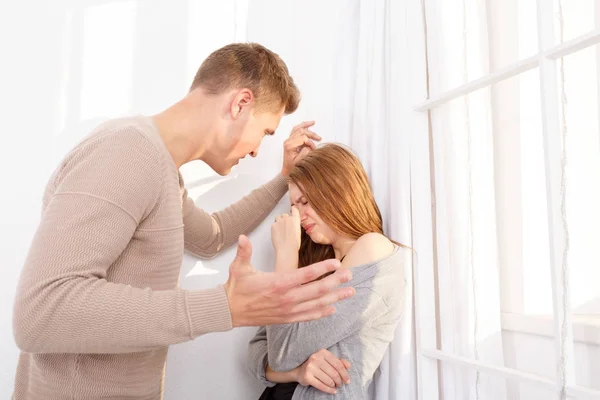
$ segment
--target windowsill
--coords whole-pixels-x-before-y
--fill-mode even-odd
[[[555,338],[553,320],[552,316],[536,315],[527,315],[512,313],[503,313],[501,314],[502,322],[502,329],[508,331],[536,335],[551,338]],[[600,346],[600,316],[596,316],[572,315],[573,331],[573,340],[577,343],[591,344]]]

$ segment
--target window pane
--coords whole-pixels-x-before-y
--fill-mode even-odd
[[[600,3],[596,0],[554,0],[555,30],[555,34],[558,42],[565,42],[592,31],[600,27]]]
[[[521,342],[509,341],[514,332],[531,335],[551,342],[554,334],[552,319],[552,291],[550,271],[543,143],[540,100],[539,73],[536,69],[450,102],[431,111],[435,176],[437,269],[439,286],[440,312],[441,347],[447,352],[501,366],[523,367],[514,360],[515,354],[524,351]],[[544,374],[545,364],[537,366],[537,373]],[[551,346],[549,358],[555,357]],[[537,326],[542,317],[542,326]]]
[[[567,262],[573,319],[573,336],[576,341],[575,350],[576,379],[578,385],[600,389],[600,382],[592,376],[600,367],[600,321],[600,254],[598,250],[598,240],[600,236],[600,148],[599,112],[600,66],[599,60],[600,46],[592,46],[559,60],[558,71],[558,85],[561,97],[560,102],[561,118],[566,147],[565,180],[565,210],[569,244],[567,255]]]
[[[593,46],[566,57],[559,61],[558,76],[558,85],[562,95],[560,101],[566,149],[565,178],[566,200],[566,226],[568,230],[569,245],[567,261],[570,274],[571,298],[572,311],[577,314],[595,315],[600,318],[600,290],[598,284],[600,280],[600,253],[598,249],[598,239],[600,235],[600,160],[599,104],[598,95],[600,85],[598,56],[600,52],[600,46]]]
[[[519,60],[532,56],[538,52],[536,0],[426,0],[426,13],[428,60],[430,72],[430,92],[432,96],[476,79],[503,68]]]

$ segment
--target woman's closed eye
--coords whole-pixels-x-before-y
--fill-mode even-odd
[[[298,204],[304,206],[306,206],[308,203],[308,201],[303,199],[304,200],[300,200],[297,204],[292,204],[290,208],[290,214],[292,209],[295,205],[297,207]]]

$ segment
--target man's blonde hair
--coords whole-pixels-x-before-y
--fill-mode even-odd
[[[223,47],[210,54],[202,64],[197,72],[190,89],[191,90],[201,87],[210,95],[220,94],[227,90],[238,88],[249,88],[255,96],[256,106],[258,110],[279,111],[283,106],[285,114],[293,113],[298,107],[300,99],[300,93],[289,73],[287,66],[277,54],[257,43],[234,43]]]

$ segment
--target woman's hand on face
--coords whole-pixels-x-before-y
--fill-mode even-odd
[[[350,383],[348,371],[352,365],[346,360],[340,359],[325,349],[321,349],[309,357],[307,361],[298,368],[294,370],[296,382],[304,386],[311,386],[325,393],[336,394],[336,387],[340,387],[344,384]]]
[[[292,207],[291,214],[284,214],[277,217],[271,228],[271,233],[272,243],[275,250],[277,259],[276,268],[285,266],[286,264],[293,265],[294,269],[298,267],[297,262],[301,239],[300,213],[296,207]]]

